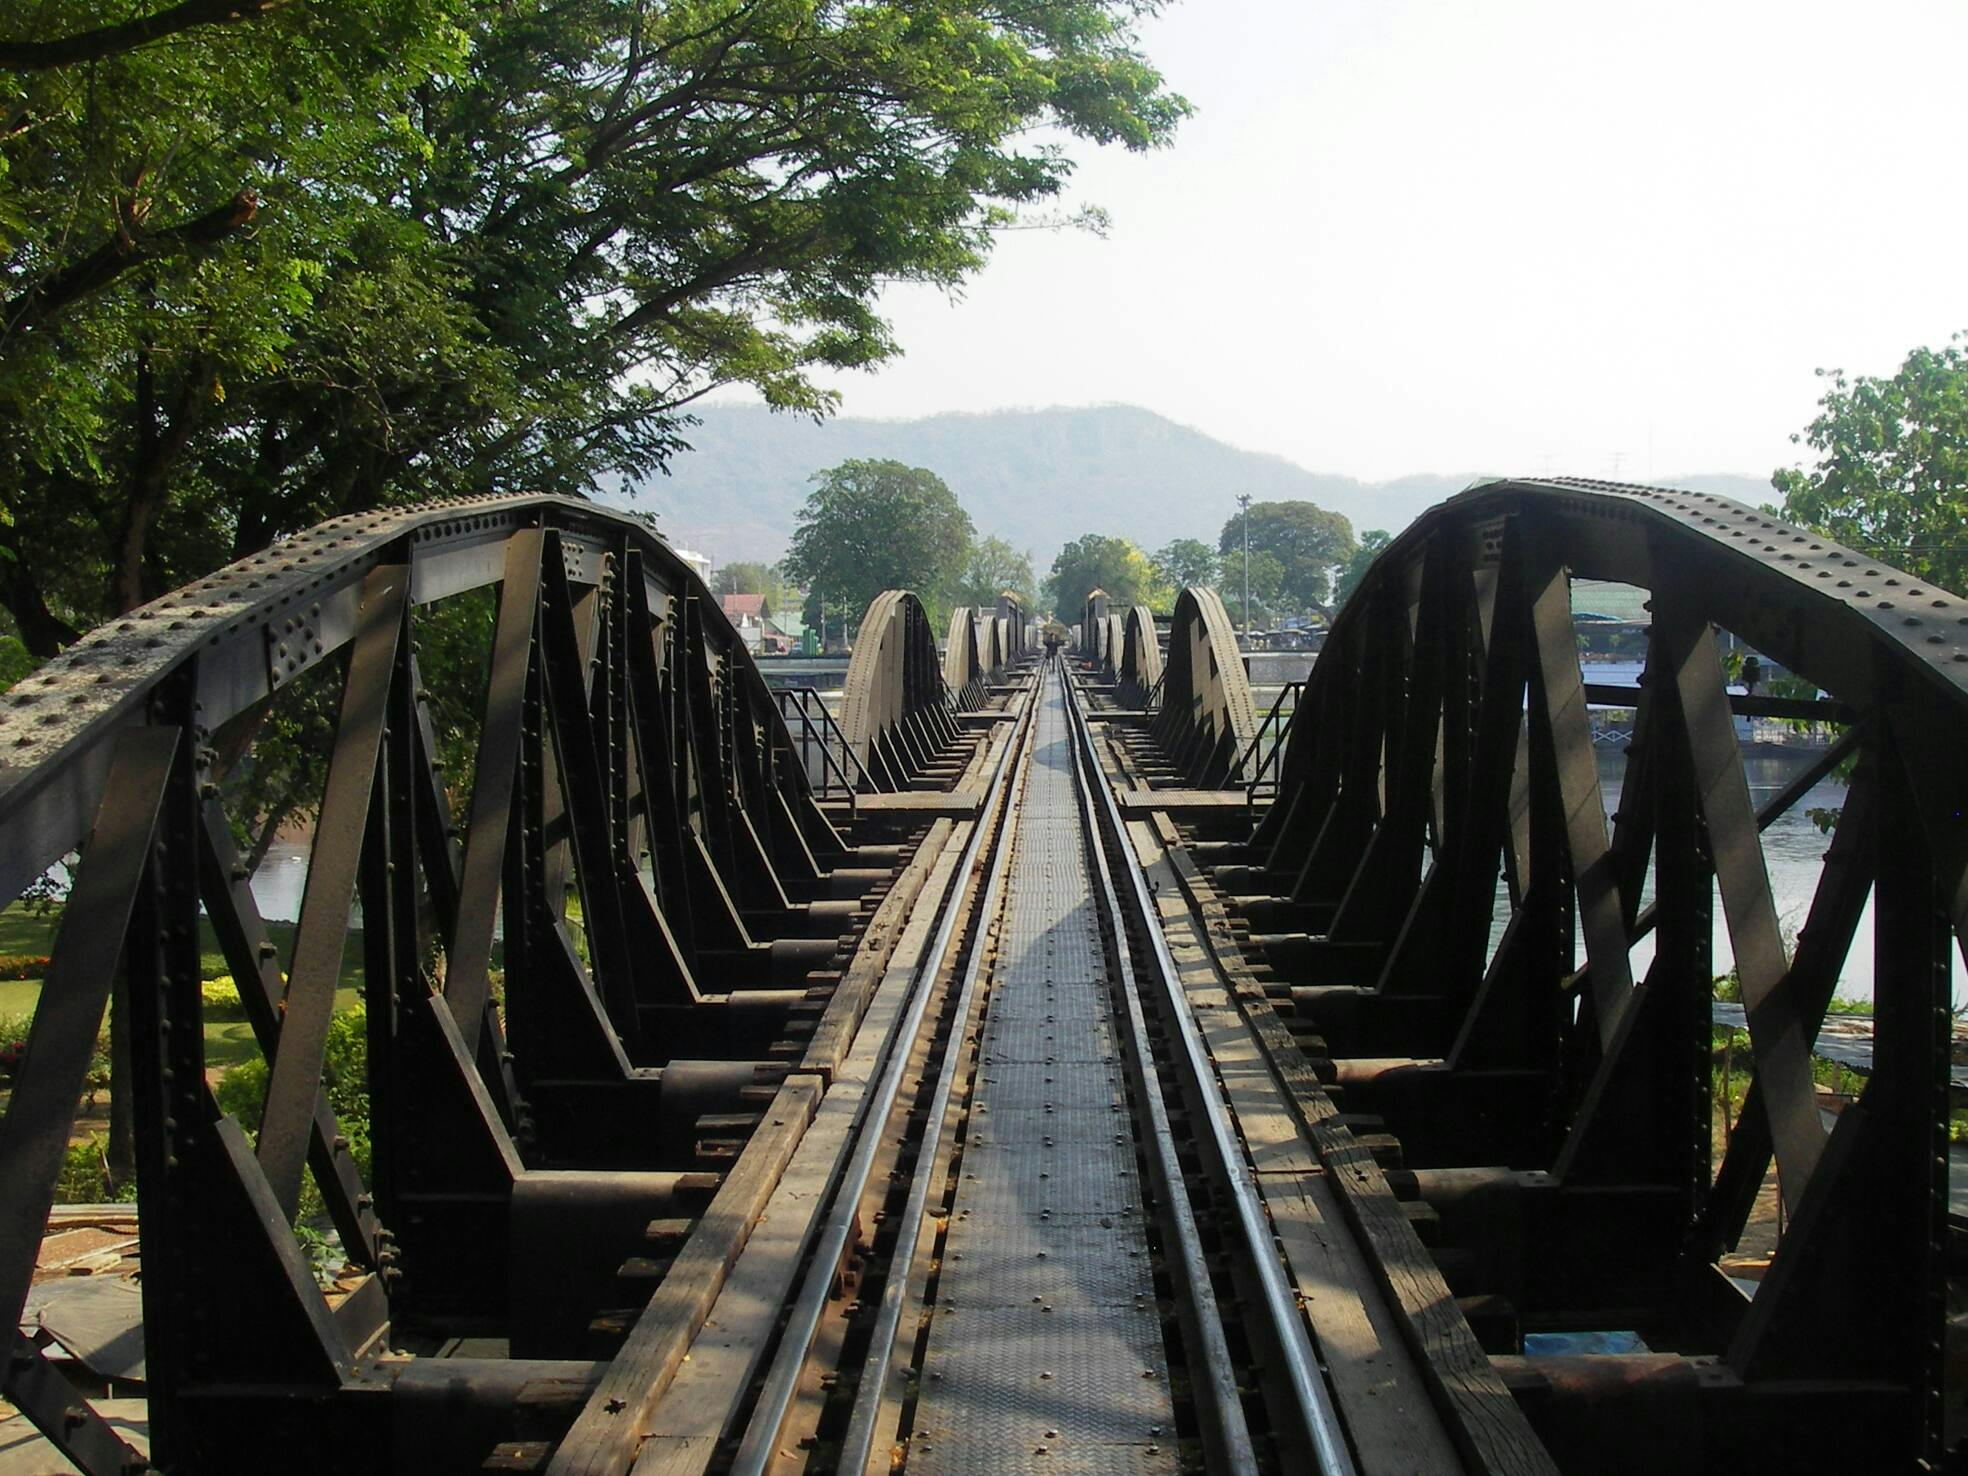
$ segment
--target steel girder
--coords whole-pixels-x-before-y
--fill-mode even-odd
[[[989,687],[1002,679],[1010,661],[1003,644],[1001,623],[994,612],[976,607],[959,607],[952,611],[943,661],[943,683],[958,711],[977,711],[989,701]]]
[[[1276,1001],[1319,1048],[1343,1109],[1398,1136],[1406,1168],[1394,1176],[1439,1226],[1437,1255],[1455,1292],[1506,1306],[1512,1328],[1636,1328],[1655,1353],[1597,1360],[1501,1360],[1562,1465],[1599,1471],[1636,1468],[1630,1431],[1668,1417],[1679,1457],[1707,1469],[1905,1468],[1942,1459],[1947,1315],[1950,957],[1968,922],[1968,601],[1751,508],[1699,494],[1593,482],[1485,484],[1426,513],[1379,558],[1336,622],[1297,709],[1278,799],[1249,844],[1214,848],[1218,886],[1233,895]],[[1651,591],[1652,628],[1617,814],[1607,823],[1586,704],[1614,700],[1583,675],[1571,620],[1570,579],[1614,580]],[[1870,892],[1875,902],[1874,1065],[1857,1100],[1827,1124],[1814,1088],[1810,1055]],[[1856,765],[1802,932],[1785,940],[1758,835],[1843,758]],[[1711,899],[1720,892],[1755,1058],[1748,1101],[1714,1157]],[[1733,715],[1830,721],[1843,736],[1760,809],[1751,800]],[[1730,695],[1714,630],[1730,631],[1828,694],[1812,700]],[[1785,1228],[1752,1298],[1717,1265],[1739,1242],[1774,1163]],[[1169,659],[1172,694],[1197,650],[1179,621]],[[1637,969],[1633,945],[1652,935],[1652,961]],[[1500,895],[1509,921],[1491,941]]]
[[[1082,618],[1077,627],[1079,638],[1078,651],[1082,658],[1097,666],[1104,666],[1107,660],[1106,647],[1110,598],[1103,589],[1095,589],[1086,596]]]
[[[1164,661],[1154,616],[1146,605],[1138,604],[1130,607],[1126,613],[1114,661],[1117,696],[1125,706],[1144,709],[1162,682]]]
[[[136,1132],[152,1462],[170,1470],[345,1470],[349,1450],[381,1470],[475,1469],[499,1442],[563,1428],[597,1378],[596,1354],[625,1333],[595,1310],[639,1305],[665,1264],[645,1257],[656,1226],[695,1224],[761,1113],[809,1107],[816,1077],[793,1075],[866,896],[886,883],[897,851],[848,845],[818,809],[767,689],[704,585],[642,521],[567,499],[524,497],[442,503],[333,520],[91,633],[9,694],[0,712],[0,884],[11,899],[57,860],[81,856],[0,1140],[0,1297],[16,1320],[32,1274],[88,1058],[112,991],[126,1012]],[[255,905],[215,783],[215,733],[252,713],[310,666],[341,672],[339,710],[295,941],[283,959]],[[489,585],[498,589],[479,753],[460,827],[427,718],[416,640],[422,606]],[[271,1072],[257,1142],[219,1108],[205,1083],[200,913],[216,936]],[[366,1184],[324,1091],[324,1044],[355,903],[360,903],[372,1160]],[[16,1334],[3,1391],[86,1472],[128,1470],[131,1452],[26,1338]],[[331,1307],[289,1228],[310,1173],[354,1272]],[[512,1358],[420,1360],[387,1351],[458,1333],[505,1339]]]
[[[996,604],[996,617],[1000,666],[1007,668],[1023,664],[1033,654],[1036,643],[1031,616],[1013,591],[1000,592]]]
[[[875,596],[857,629],[852,657],[844,680],[840,726],[866,776],[866,783],[876,791],[893,792],[916,787],[936,778],[954,779],[964,765],[955,752],[961,737],[952,715],[953,697],[945,683],[927,613],[913,592],[893,590]]]
[[[1207,587],[1189,586],[1177,598],[1163,670],[1161,704],[1151,720],[1151,730],[1185,783],[1200,787],[1216,787],[1228,783],[1239,756],[1249,748],[1258,730],[1258,719],[1234,629],[1219,596]]]

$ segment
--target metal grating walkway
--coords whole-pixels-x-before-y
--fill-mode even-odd
[[[1152,1473],[1178,1469],[1170,1389],[1145,1236],[1133,1139],[1073,776],[1069,730],[1057,675],[1043,676],[1031,768],[1005,891],[1004,923],[992,973],[970,1123],[924,1362],[907,1470],[920,1476],[971,1472]]]

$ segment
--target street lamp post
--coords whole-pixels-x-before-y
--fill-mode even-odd
[[[1250,612],[1249,574],[1250,566],[1250,555],[1248,515],[1252,499],[1248,493],[1237,497],[1242,516],[1243,552],[1243,625],[1244,643],[1248,648],[1250,632],[1249,616]]]

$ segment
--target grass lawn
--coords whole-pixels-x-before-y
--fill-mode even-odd
[[[229,1067],[258,1054],[258,1048],[241,1006],[205,1007],[205,1039],[208,1064],[216,1069]],[[39,956],[50,952],[61,917],[60,906],[38,915],[19,903],[0,911],[0,954]],[[359,1004],[362,979],[360,932],[351,932],[335,1001],[337,1013]],[[0,981],[0,1019],[30,1015],[39,1000],[41,980]],[[211,979],[230,972],[209,922],[201,918],[201,977]],[[293,923],[267,923],[268,934],[284,958],[290,958],[295,927]]]

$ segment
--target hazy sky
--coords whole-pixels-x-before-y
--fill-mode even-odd
[[[1048,404],[1139,403],[1244,447],[1276,451],[1312,468],[1376,478],[1423,470],[1653,475],[1690,471],[1765,473],[1800,454],[1787,440],[1814,412],[1818,366],[1891,373],[1908,349],[1968,327],[1968,113],[1960,75],[1968,52],[1968,3],[1874,0],[1869,4],[1560,0],[1181,0],[1143,28],[1145,50],[1199,110],[1171,149],[1144,156],[1086,148],[1066,206],[1094,201],[1113,213],[1112,235],[1013,233],[961,301],[904,287],[885,301],[907,355],[878,374],[842,377],[843,414],[887,416]]]

